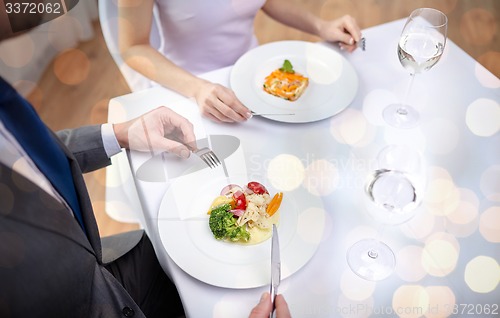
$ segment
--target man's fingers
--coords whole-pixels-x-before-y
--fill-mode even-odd
[[[191,151],[187,146],[179,142],[159,136],[155,136],[152,142],[154,145],[156,149],[168,152],[176,155],[185,159],[190,157]]]
[[[173,111],[170,109],[166,108],[163,112],[163,116],[162,121],[165,129],[174,130],[172,131],[180,132],[179,140],[187,147],[192,150],[196,149],[196,138],[194,133],[194,129],[192,123],[184,117]]]

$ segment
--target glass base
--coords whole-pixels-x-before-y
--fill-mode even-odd
[[[390,276],[394,270],[396,264],[396,260],[394,254],[388,245],[382,242],[374,239],[363,239],[351,246],[347,253],[347,262],[352,271],[359,276],[364,279],[372,281],[380,281]]]
[[[408,129],[417,126],[419,119],[419,113],[412,107],[408,105],[398,104],[391,104],[386,107],[383,112],[383,117],[386,122],[392,126],[397,128],[401,128]]]

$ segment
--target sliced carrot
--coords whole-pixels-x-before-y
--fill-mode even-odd
[[[267,214],[270,216],[272,216],[279,208],[281,204],[283,196],[283,193],[281,192],[277,192],[279,193],[276,193],[270,202],[266,210]]]

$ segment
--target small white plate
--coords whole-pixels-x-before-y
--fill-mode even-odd
[[[276,114],[296,113],[294,115],[263,116],[270,119],[283,122],[298,123],[318,121],[335,115],[348,107],[354,98],[358,89],[358,77],[353,67],[342,55],[322,44],[302,41],[281,41],[263,45],[251,50],[245,54],[236,62],[231,71],[230,78],[230,86],[242,103],[256,113]],[[295,71],[309,78],[309,85],[301,97],[295,101],[288,101],[272,95],[264,91],[262,87],[266,76],[276,69],[281,67],[286,58],[291,62]]]
[[[270,284],[270,267],[271,239],[254,245],[247,245],[224,242],[215,239],[209,228],[207,211],[212,201],[227,183],[226,177],[215,177],[200,182],[189,189],[175,189],[175,181],[163,197],[158,217],[158,228],[162,244],[174,262],[187,273],[197,279],[211,285],[237,289],[258,287]],[[325,215],[321,200],[317,197],[312,195],[302,188],[291,192],[285,192],[280,210],[280,218],[278,229],[281,250],[282,278],[288,277],[304,266],[314,254],[322,238],[325,221]],[[266,186],[271,195],[277,192],[268,181],[258,177],[236,176],[231,175],[231,182],[244,186],[248,181],[258,181]],[[192,191],[192,201],[176,202],[176,191]],[[181,217],[181,214],[188,215],[188,218]]]

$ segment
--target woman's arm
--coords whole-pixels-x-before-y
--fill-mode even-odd
[[[212,83],[197,77],[176,65],[157,50],[151,46],[149,40],[153,15],[154,0],[119,0],[118,4],[119,10],[119,46],[123,60],[132,68],[148,78],[189,98],[195,98],[200,108],[202,114],[216,121],[223,121],[228,122],[245,120],[249,117],[249,110],[241,104],[232,91],[220,85]]]
[[[267,0],[262,9],[267,15],[279,22],[307,33],[318,36],[325,41],[341,43],[341,47],[351,51],[357,47],[356,44],[361,38],[361,31],[354,18],[348,15],[335,20],[329,21],[324,20],[310,12],[304,12],[304,8],[295,5],[291,5],[289,1],[285,0]]]

